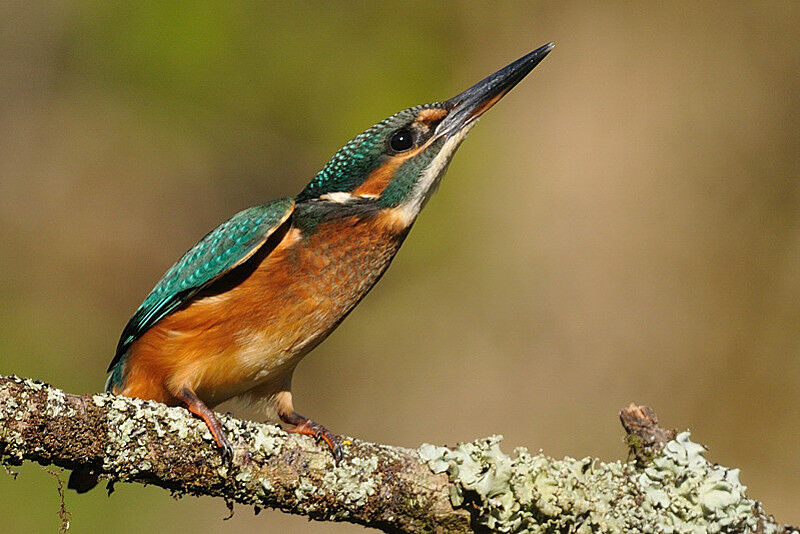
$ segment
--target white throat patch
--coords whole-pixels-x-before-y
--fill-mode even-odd
[[[448,165],[456,150],[477,121],[476,119],[447,140],[439,152],[425,169],[421,173],[408,199],[394,210],[396,216],[401,218],[406,225],[412,224],[430,197],[434,193],[446,170]]]

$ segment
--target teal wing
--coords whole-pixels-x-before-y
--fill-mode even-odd
[[[284,198],[243,210],[205,236],[166,272],[126,325],[118,344],[115,356],[107,371],[112,371],[121,361],[133,342],[161,319],[190,301],[201,289],[250,258],[291,215],[294,209],[294,199]]]

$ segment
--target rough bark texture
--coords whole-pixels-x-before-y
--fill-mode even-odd
[[[518,449],[512,458],[499,450],[499,436],[464,444],[453,449],[424,445],[416,450],[346,439],[344,460],[335,465],[328,450],[307,437],[289,434],[274,426],[221,417],[236,452],[231,466],[223,465],[206,426],[183,409],[111,395],[72,395],[42,383],[13,377],[0,377],[0,463],[13,464],[27,460],[69,468],[88,465],[108,481],[149,483],[183,494],[219,496],[231,502],[274,508],[320,520],[349,521],[391,532],[506,532],[633,531],[790,532],[764,513],[759,503],[746,497],[737,471],[714,466],[702,457],[704,449],[688,440],[688,435],[661,430],[651,409],[632,405],[621,413],[635,460],[605,463],[590,458],[557,460]]]

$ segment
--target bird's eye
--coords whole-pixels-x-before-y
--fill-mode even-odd
[[[392,150],[396,152],[403,152],[412,148],[414,141],[412,132],[409,129],[403,128],[393,133],[389,141],[389,144]]]

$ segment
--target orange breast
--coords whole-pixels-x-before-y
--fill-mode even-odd
[[[183,385],[192,388],[209,407],[266,383],[281,384],[303,356],[326,337],[369,290],[389,265],[405,234],[405,229],[398,226],[389,212],[368,219],[346,218],[320,224],[311,236],[303,236],[298,228],[290,228],[279,245],[242,279],[233,284],[223,278],[188,306],[164,318],[132,345],[127,361],[124,394],[178,405],[174,395]]]

